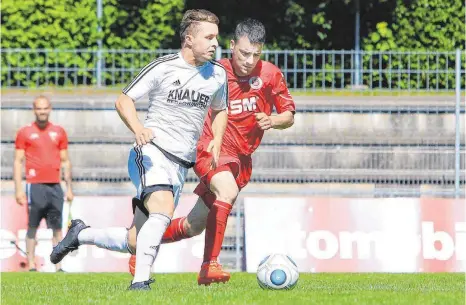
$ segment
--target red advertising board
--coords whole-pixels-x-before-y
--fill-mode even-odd
[[[14,243],[25,252],[25,238],[27,227],[27,207],[17,205],[13,197],[1,196],[1,203],[0,256],[1,271],[16,271],[27,270],[25,255],[17,249]],[[73,217],[82,219],[89,225],[97,228],[130,226],[132,219],[131,197],[117,196],[90,196],[88,197],[76,197],[71,207]],[[204,242],[204,233],[193,238],[161,246],[159,254],[153,268],[153,272],[198,272],[202,261]],[[129,254],[118,253],[92,246],[81,246],[78,251],[73,252],[63,259],[62,268],[68,272],[126,272],[128,268],[128,262]],[[55,267],[49,262],[49,256],[52,250],[52,231],[47,229],[43,220],[37,233],[36,262],[39,271],[50,272],[55,271]],[[175,217],[187,215],[197,200],[197,195],[183,195],[175,213]],[[67,216],[67,208],[63,213]]]
[[[262,258],[271,253],[279,252],[290,255],[296,262],[301,272],[466,272],[466,221],[464,200],[405,198],[369,199],[319,198],[307,198],[303,197],[281,198],[250,197],[245,199],[245,240],[247,271],[254,272]]]

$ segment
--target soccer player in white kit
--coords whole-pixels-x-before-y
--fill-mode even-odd
[[[128,169],[131,180],[137,189],[137,198],[150,214],[148,218],[136,210],[134,222],[137,228],[136,269],[130,290],[150,290],[150,272],[158,251],[162,237],[171,220],[180,195],[188,170],[195,163],[197,142],[201,134],[207,112],[210,106],[215,116],[211,122],[215,137],[208,146],[213,155],[212,167],[216,166],[227,122],[226,110],[228,95],[228,84],[225,70],[221,65],[211,60],[218,45],[217,37],[219,19],[212,13],[205,10],[189,10],[184,14],[180,28],[182,47],[180,52],[158,58],[144,67],[118,98],[116,102],[116,109],[122,120],[135,135],[136,142],[130,153],[128,161]],[[81,219],[73,220],[66,236],[54,249],[50,258],[53,263],[58,263],[69,253],[83,244],[92,244],[115,251],[128,252],[126,228],[95,229],[87,227]],[[144,124],[139,121],[134,102],[149,94],[149,107]],[[142,218],[138,225],[138,214]]]

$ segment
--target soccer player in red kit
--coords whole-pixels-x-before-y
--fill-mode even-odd
[[[221,265],[217,262],[224,236],[228,216],[240,190],[246,186],[250,179],[252,171],[252,153],[257,149],[266,130],[272,129],[286,129],[294,124],[295,105],[279,68],[268,62],[260,60],[261,53],[265,40],[265,27],[257,20],[248,19],[238,24],[235,31],[235,39],[231,41],[232,59],[223,59],[219,62],[225,67],[228,77],[229,100],[227,129],[224,135],[220,158],[214,170],[212,166],[212,156],[207,147],[214,136],[210,127],[211,113],[207,117],[202,135],[198,143],[196,164],[193,168],[201,181],[194,191],[199,196],[199,200],[188,216],[172,220],[163,237],[164,244],[199,235],[206,228],[204,258],[198,278],[198,285],[208,285],[215,282],[227,282],[230,278],[230,274],[222,269]],[[130,272],[134,264],[135,256],[130,259]],[[274,107],[278,114],[271,114]]]

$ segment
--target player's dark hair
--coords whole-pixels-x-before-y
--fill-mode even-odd
[[[235,31],[235,41],[238,41],[242,37],[247,37],[251,43],[257,43],[264,44],[266,37],[266,33],[264,25],[260,21],[253,19],[249,18],[237,24]]]
[[[206,22],[213,23],[217,25],[219,24],[219,20],[217,16],[213,13],[207,10],[201,9],[193,9],[191,10],[187,10],[183,16],[180,26],[180,38],[182,43],[184,42],[186,35],[190,34],[194,34],[197,26],[200,22]]]

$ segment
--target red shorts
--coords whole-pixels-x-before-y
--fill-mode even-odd
[[[197,148],[197,154],[196,163],[194,167],[194,171],[201,181],[195,189],[194,193],[201,197],[205,196],[207,193],[211,193],[209,187],[212,177],[217,173],[224,171],[230,171],[235,178],[237,185],[240,190],[248,184],[252,173],[252,161],[251,156],[239,155],[241,156],[235,156],[224,151],[221,152],[217,166],[215,169],[211,169],[212,154],[206,151],[210,141],[199,141]]]

